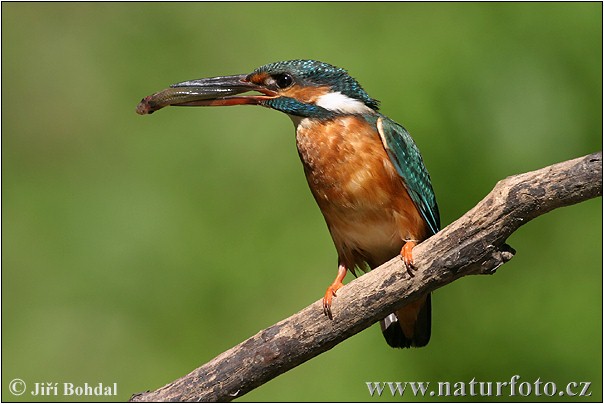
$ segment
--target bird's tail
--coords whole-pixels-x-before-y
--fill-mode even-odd
[[[380,322],[382,332],[388,344],[392,347],[397,348],[420,347],[427,345],[430,339],[431,331],[431,299],[430,294],[428,294],[414,301],[391,314]]]

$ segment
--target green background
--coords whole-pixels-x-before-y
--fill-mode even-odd
[[[314,58],[346,68],[382,106],[382,112],[409,128],[420,148],[433,180],[445,226],[475,205],[500,179],[602,149],[602,7],[601,3],[506,4],[240,3],[220,4],[82,3],[2,3],[2,400],[36,400],[28,393],[16,398],[7,390],[10,380],[21,377],[31,388],[35,382],[118,383],[118,400],[126,400],[133,393],[163,386],[259,331],[319,299],[336,274],[336,253],[321,215],[310,194],[295,149],[293,124],[282,114],[262,108],[168,108],[148,117],[135,115],[135,106],[142,97],[176,82],[208,76],[248,73],[264,63],[295,58]],[[245,396],[242,400],[385,401],[393,397],[370,397],[365,381],[506,381],[518,374],[521,381],[592,382],[590,400],[602,401],[602,200],[596,199],[541,216],[518,231],[508,240],[518,254],[494,276],[467,277],[437,291],[433,299],[433,335],[428,348],[409,350],[390,350],[376,325]],[[503,397],[460,397],[464,400],[544,400],[548,397]],[[45,400],[93,400],[97,397],[58,397]]]

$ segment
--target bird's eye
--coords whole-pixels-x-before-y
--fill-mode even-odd
[[[281,74],[273,76],[276,85],[281,89],[283,89],[288,87],[293,84],[293,79],[291,75],[287,74]]]

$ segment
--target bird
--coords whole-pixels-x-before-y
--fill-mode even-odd
[[[411,276],[415,270],[412,251],[415,246],[440,230],[440,215],[430,177],[416,143],[405,128],[380,112],[379,105],[345,69],[321,61],[297,59],[266,64],[247,74],[213,77],[180,82],[142,99],[136,110],[140,115],[150,114],[166,106],[218,106],[257,105],[283,112],[290,117],[295,127],[296,145],[310,190],[323,215],[337,252],[338,260],[337,276],[327,289],[323,298],[323,312],[333,319],[332,303],[348,272],[354,275],[373,269],[399,255]],[[431,334],[431,297],[428,293],[398,309],[380,322],[382,332],[389,346],[396,348],[422,347],[428,344]]]

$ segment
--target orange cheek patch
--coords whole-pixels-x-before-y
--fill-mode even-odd
[[[279,92],[281,96],[293,98],[305,103],[315,103],[317,99],[321,96],[326,94],[330,92],[329,87],[304,87],[297,85],[293,85],[293,86]]]

